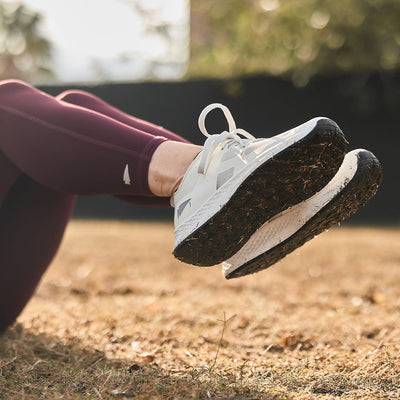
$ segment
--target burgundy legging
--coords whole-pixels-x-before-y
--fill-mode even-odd
[[[167,140],[188,142],[183,138],[165,129],[128,115],[86,92],[70,90],[54,98],[20,81],[10,80],[0,82],[0,330],[10,325],[20,313],[34,292],[41,277],[56,253],[71,215],[77,194],[93,195],[100,194],[110,194],[134,204],[161,206],[169,206],[169,199],[153,196],[148,185],[148,169],[151,158],[158,145]],[[126,179],[126,168],[129,172],[129,180]]]

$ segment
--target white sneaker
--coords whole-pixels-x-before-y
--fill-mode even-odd
[[[330,119],[319,117],[311,120],[291,130],[267,139],[256,139],[246,131],[237,128],[230,112],[225,106],[216,103],[208,106],[201,113],[199,119],[199,127],[202,133],[208,137],[202,150],[189,167],[178,189],[170,200],[175,209],[175,242],[173,254],[180,260],[190,264],[209,266],[220,263],[237,253],[255,231],[273,216],[306,199],[322,188],[334,175],[342,162],[345,152],[346,141],[338,126]],[[219,134],[209,135],[205,127],[205,119],[208,113],[215,108],[221,108],[228,122],[229,130]]]
[[[377,190],[382,178],[382,170],[379,162],[371,152],[359,149],[347,154],[342,165],[333,179],[320,191],[310,198],[290,208],[271,219],[255,232],[242,248],[222,265],[223,274],[227,279],[234,278],[254,273],[267,268],[275,263],[315,236],[354,213],[372,197]]]

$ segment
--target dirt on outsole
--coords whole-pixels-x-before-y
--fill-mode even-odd
[[[183,264],[172,257],[173,227],[167,223],[114,222],[105,221],[73,221],[69,226],[62,246],[35,295],[15,324],[0,337],[0,399],[243,399],[400,399],[400,229],[342,227],[333,229],[313,240],[271,268],[252,276],[228,281],[224,280],[219,267],[201,268]]]

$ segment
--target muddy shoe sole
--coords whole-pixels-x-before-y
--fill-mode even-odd
[[[173,253],[175,257],[186,263],[201,266],[210,266],[220,263],[234,255],[249,239],[253,233],[271,218],[292,206],[308,198],[323,188],[337,172],[344,158],[346,143],[345,137],[336,123],[326,118],[320,118],[305,136],[304,134],[296,142],[296,130],[290,139],[291,144],[264,160],[241,181],[235,188],[234,192],[227,198],[210,199],[209,204],[204,204],[202,214],[207,213],[211,216],[206,218],[202,221],[191,221],[190,225],[196,228],[191,232],[180,232],[180,228],[176,229],[175,234],[177,240]],[[229,189],[229,180],[220,190]],[[214,210],[216,202],[218,209]]]
[[[235,278],[254,273],[266,269],[317,235],[353,214],[361,207],[366,204],[376,192],[382,179],[382,169],[380,163],[371,152],[364,150],[355,150],[346,155],[343,165],[329,184],[323,189],[309,199],[295,206],[264,224],[251,238],[241,250],[230,259],[223,263],[223,274],[228,279]]]

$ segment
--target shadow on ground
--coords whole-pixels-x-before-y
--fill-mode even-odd
[[[135,362],[127,360],[115,360],[107,358],[103,351],[84,348],[78,341],[66,343],[44,334],[33,334],[18,324],[0,335],[0,398],[9,400],[27,398],[69,398],[102,398],[159,398],[234,399],[238,400],[251,399],[276,399],[276,393],[262,393],[244,382],[238,381],[235,372],[221,374],[206,367],[202,369],[188,368],[181,370],[166,370],[158,366],[151,356],[144,355]]]

